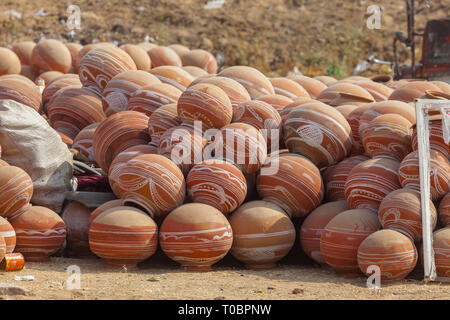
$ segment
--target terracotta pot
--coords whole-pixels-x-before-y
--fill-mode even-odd
[[[375,265],[379,267],[381,272],[380,276],[382,281],[396,281],[404,279],[414,268],[417,264],[418,256],[417,250],[411,239],[396,231],[392,230],[380,230],[368,236],[361,244],[358,249],[357,256],[358,263],[360,270],[368,276],[372,275],[373,271],[368,270],[369,267]]]
[[[182,93],[180,90],[175,87],[165,83],[157,84],[146,86],[139,89],[134,92],[129,100],[127,108],[128,110],[137,111],[145,114],[150,117],[157,109],[165,105],[177,103],[178,100]]]
[[[65,45],[68,49],[71,55],[72,62],[72,66],[70,72],[77,72],[78,68],[77,62],[77,57],[79,53],[83,48],[83,45],[82,45],[78,43],[71,42],[69,43],[65,43]]]
[[[59,94],[55,98],[47,107],[47,112],[51,126],[56,130],[66,134],[73,140],[81,130],[91,124],[101,122],[107,118],[103,112],[101,99],[97,95],[86,89],[82,88],[70,88]]]
[[[7,218],[8,220],[12,219],[23,212],[28,207],[33,194],[33,182],[28,174],[20,168],[13,166],[4,166],[0,168],[0,216]]]
[[[168,47],[175,51],[180,57],[184,54],[190,51],[191,50],[187,47],[183,45],[179,44],[171,44],[173,45],[169,45]]]
[[[324,192],[324,188],[319,171],[315,165],[305,157],[299,155],[288,153],[283,153],[278,156],[270,158],[262,168],[257,180],[257,190],[261,199],[272,202],[278,205],[291,217],[300,217],[305,216],[322,203]]]
[[[121,49],[128,53],[135,63],[138,71],[139,70],[140,70],[148,72],[150,70],[151,66],[151,61],[149,56],[147,53],[147,51],[140,47],[136,45],[130,44],[127,44],[120,46]]]
[[[215,58],[210,52],[200,49],[195,49],[185,53],[181,57],[183,66],[196,66],[201,68],[208,72],[209,74],[213,74],[217,73],[218,66]]]
[[[430,190],[432,201],[438,201],[448,193],[450,189],[450,161],[441,153],[434,150],[430,150]],[[418,152],[415,151],[407,155],[400,164],[398,176],[402,187],[414,190],[420,191],[419,162]]]
[[[58,251],[63,245],[66,238],[66,227],[64,222],[58,214],[48,208],[37,206],[32,206],[20,215],[10,220],[11,224],[16,232],[16,251],[22,253],[27,261],[39,262],[44,261],[48,261],[50,256]]]
[[[282,95],[276,94],[272,94],[268,95],[262,96],[256,100],[261,101],[269,104],[279,113],[288,105],[294,102],[292,99]]]
[[[314,103],[322,103],[317,100],[309,98],[303,97],[299,97],[294,100],[294,102],[286,106],[279,112],[282,119],[283,125],[287,119],[290,112],[291,111],[295,108],[299,107],[305,104]]]
[[[79,51],[74,63],[73,64],[75,67],[74,71],[77,73],[79,72],[79,65],[82,58],[90,51],[94,49],[99,48],[103,46],[111,46],[115,47],[116,46],[112,43],[106,42],[103,42],[99,43],[93,43],[85,45],[80,51]]]
[[[127,110],[128,108],[129,101],[134,92],[146,86],[157,84],[161,84],[161,81],[153,75],[141,70],[129,70],[116,75],[108,82],[103,92],[102,105],[107,116],[123,111]]]
[[[38,85],[40,80],[43,80],[45,85],[46,86],[47,86],[57,79],[64,75],[64,73],[57,71],[47,71],[42,73],[37,77],[36,77],[34,81],[36,85]]]
[[[190,74],[194,79],[208,75],[208,72],[198,67],[194,66],[183,66],[182,69]]]
[[[137,156],[147,154],[157,154],[157,148],[151,145],[136,145],[125,150],[118,154],[111,163],[108,174],[108,178],[111,188],[116,196],[120,198],[120,189],[118,183],[118,179],[119,179],[118,175],[122,167],[126,166],[128,161]]]
[[[251,67],[245,66],[233,66],[225,69],[218,74],[220,76],[227,77],[235,80],[245,87],[253,100],[261,96],[275,93],[274,89],[268,78],[267,78],[259,71]]]
[[[149,154],[138,156],[128,161],[126,166],[120,169],[118,176],[118,180],[122,199],[124,205],[135,204],[143,208],[153,218],[159,218],[165,216],[172,210],[183,203],[185,197],[186,187],[183,174],[179,168],[172,161],[161,155]]]
[[[430,81],[432,84],[440,88],[442,92],[443,93],[449,95],[450,93],[450,84],[447,83],[443,81]]]
[[[2,235],[0,233],[0,261],[2,261],[6,253],[6,243]]]
[[[16,234],[14,229],[9,222],[5,219],[1,217],[0,218],[0,237],[3,237],[5,243],[6,249],[5,247],[6,253],[11,253],[14,251],[16,244]],[[2,259],[0,254],[0,261]]]
[[[91,213],[89,217],[88,225],[88,229],[94,219],[100,215],[104,212],[112,208],[121,207],[122,205],[122,200],[120,199],[114,199],[116,200],[111,200],[107,202],[106,202],[98,207],[93,211]]]
[[[154,254],[157,248],[158,234],[158,228],[155,222],[146,214],[142,211],[135,208],[121,206],[113,208],[107,210],[95,218],[89,226],[89,243],[91,251],[104,260],[111,266],[119,267],[136,268],[137,264],[145,260]]]
[[[181,206],[172,211],[165,219],[162,224],[159,237],[162,250],[171,259],[181,264],[182,269],[197,271],[211,271],[211,266],[220,260],[227,254],[231,247],[233,242],[233,232],[229,223],[225,216],[216,209],[205,204],[195,203],[189,203]]]
[[[95,159],[93,147],[93,138],[96,130],[100,123],[94,123],[89,125],[80,131],[77,135],[73,141],[72,148],[79,151],[85,158],[91,162],[95,162]]]
[[[401,188],[397,175],[400,164],[398,161],[385,158],[377,158],[365,161],[357,165],[351,170],[345,183],[345,197],[350,207],[354,209],[369,209],[375,212],[377,212],[379,205],[386,195],[393,191]]]
[[[67,241],[65,251],[68,257],[90,257],[92,254],[89,248],[89,230],[88,230],[90,215],[93,210],[78,202],[74,201],[65,207],[65,208],[61,216],[66,226],[67,235],[65,240]]]
[[[182,62],[180,58],[176,52],[172,49],[168,47],[161,46],[150,49],[147,52],[150,57],[151,61],[151,67],[154,68],[162,66],[175,66],[180,67],[182,66]]]
[[[60,137],[62,142],[66,144],[69,149],[72,148],[73,143],[73,139],[64,133],[57,131],[56,131],[57,133]]]
[[[363,88],[368,92],[369,92],[375,101],[383,101],[388,100],[388,99],[394,90],[385,85],[384,84],[372,81],[359,81],[361,82],[357,82],[357,85]]]
[[[47,113],[46,109],[46,105],[50,102],[51,98],[62,88],[70,86],[75,86],[79,88],[83,87],[82,86],[81,82],[79,79],[78,75],[67,74],[60,77],[56,79],[50,84],[45,87],[43,92],[42,95],[42,101],[44,105],[44,113]]]
[[[436,272],[439,277],[450,277],[450,263],[448,253],[450,250],[450,228],[444,228],[434,232],[433,237],[433,245],[435,262],[436,268]]]
[[[302,105],[302,107],[293,109],[289,114],[285,122],[284,131],[284,143],[291,152],[303,154],[313,161],[319,168],[332,165],[342,160],[349,155],[352,146],[351,129],[346,119],[335,109],[322,103],[312,103]]]
[[[34,82],[35,78],[39,75],[38,74],[34,69],[32,66],[26,65],[22,65],[21,68],[20,75],[21,75]]]
[[[328,76],[316,76],[312,79],[318,80],[327,85],[337,82],[337,81],[334,77]]]
[[[69,49],[61,42],[57,40],[53,39],[45,39],[42,40],[34,46],[31,58],[31,62],[35,70],[41,73],[47,71],[58,71],[63,73],[67,73],[70,71],[72,63],[72,58]]]
[[[387,85],[393,82],[392,76],[388,75],[375,75],[370,78],[371,80],[378,83],[382,83],[386,85]]]
[[[309,93],[299,84],[293,80],[286,78],[278,77],[280,78],[271,78],[269,79],[274,89],[275,94],[284,96],[288,98],[293,100],[299,97],[303,97],[310,98]]]
[[[196,83],[208,83],[216,86],[222,89],[226,93],[229,98],[232,105],[233,109],[241,103],[251,100],[251,98],[248,92],[244,86],[235,80],[226,77],[218,76],[212,77],[205,77]],[[193,84],[191,82],[191,87]]]
[[[327,87],[324,83],[316,79],[300,75],[291,75],[293,76],[288,76],[288,79],[290,79],[294,81],[300,85],[307,91],[309,95],[312,99],[316,99],[322,91],[326,89]]]
[[[14,43],[12,47],[12,51],[14,51],[18,57],[22,65],[31,65],[31,60],[32,52],[36,44],[34,41],[23,41],[15,43]]]
[[[327,201],[332,201],[345,200],[345,183],[349,174],[354,167],[359,164],[370,159],[369,157],[362,155],[357,155],[345,159],[334,166],[330,167],[323,171],[323,180],[325,188],[325,193]]]
[[[351,112],[355,111],[358,107],[357,105],[341,105],[336,107],[336,110],[340,112],[347,120],[348,122],[348,116],[349,116]]]
[[[394,159],[401,162],[403,158],[412,151],[411,143],[412,123],[400,115],[387,113],[379,116],[372,120],[368,126],[367,129],[362,132],[361,140],[365,151],[370,157],[385,157]]]
[[[37,89],[37,87],[32,81],[27,78],[23,76],[14,74],[15,75],[6,75],[0,76],[0,99],[10,99],[28,106],[36,111],[40,111],[41,101],[41,95]]]
[[[153,43],[147,42],[149,41],[146,41],[142,42],[137,44],[137,45],[142,48],[147,52],[151,49],[157,47],[158,47],[158,45]]]
[[[450,191],[440,202],[439,207],[438,209],[440,222],[445,226],[447,227],[450,226]]]
[[[149,118],[148,127],[148,132],[151,138],[151,145],[159,146],[160,139],[163,134],[169,129],[180,125],[182,123],[178,117],[177,109],[177,105],[175,103],[162,106],[153,112]]]
[[[378,214],[380,222],[383,228],[397,231],[404,234],[416,242],[420,241],[422,238],[422,222],[421,207],[420,192],[414,190],[404,189],[399,189],[388,194],[382,201],[379,208]],[[437,220],[437,215],[436,208],[430,199],[430,205],[431,225],[433,230],[436,226]]]
[[[242,204],[245,199],[247,191],[247,185],[245,177],[239,169],[232,164],[222,160],[209,159],[197,164],[192,168],[187,176],[187,188],[189,197],[196,203],[203,203],[216,208],[224,214],[228,214],[236,209]]]
[[[366,111],[372,106],[372,103],[368,103],[357,107],[356,109],[350,112],[346,118],[351,128],[352,137],[353,145],[351,150],[351,154],[354,155],[360,154],[364,154],[364,148],[361,141],[360,134],[360,123],[361,117],[364,113]]]
[[[79,63],[79,76],[83,86],[91,90],[100,95],[101,95],[108,82],[117,75],[122,72],[132,70],[137,70],[136,65],[131,57],[123,50],[113,46],[107,45],[102,45],[89,51],[83,56]]]
[[[150,73],[156,76],[161,82],[169,84],[175,87],[181,91],[185,91],[187,87],[191,84],[194,79],[188,72],[179,67],[175,66],[159,66],[161,67],[151,68]]]
[[[19,74],[21,71],[21,63],[18,56],[10,49],[2,47],[0,47],[0,76],[7,74]]]
[[[442,120],[442,116],[431,116],[429,119],[429,139],[430,149],[438,151],[445,155],[450,160],[450,144],[446,144],[443,135]],[[418,151],[417,131],[416,126],[413,126],[413,131],[411,139],[412,147],[414,151]]]
[[[135,145],[146,144],[150,141],[150,137],[148,134],[148,117],[141,113],[133,111],[123,111],[109,117],[99,125],[94,135],[93,143],[94,145],[94,153],[97,164],[102,168],[104,172],[108,172],[112,160],[121,152]]]
[[[353,276],[359,273],[357,257],[358,248],[365,238],[381,228],[377,215],[370,210],[366,209],[356,209],[354,210],[348,210],[340,213],[332,219],[325,227],[322,233],[320,243],[320,249],[323,258],[327,264],[344,276]]]
[[[349,209],[347,202],[344,200],[336,201],[326,203],[319,206],[310,213],[303,222],[299,231],[299,238],[303,251],[314,261],[322,265],[326,265],[326,263],[322,256],[320,249],[320,242],[321,236],[326,225],[336,216],[340,213]]]
[[[317,100],[321,101],[323,103],[333,106],[337,106],[345,104],[356,104],[356,105],[373,102],[375,101],[371,94],[363,88],[355,84],[342,82],[339,82],[325,89],[317,96]]]
[[[412,81],[394,90],[390,96],[388,100],[397,100],[405,102],[414,102],[415,99],[420,97],[424,94],[426,90],[436,91],[441,92],[440,88],[430,82],[424,81]]]

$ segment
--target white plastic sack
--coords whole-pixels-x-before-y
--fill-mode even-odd
[[[442,121],[443,135],[445,143],[448,144],[450,143],[450,106],[445,106],[441,107],[441,113],[443,117]]]
[[[12,100],[0,100],[0,143],[2,147],[2,159],[10,164],[21,168],[27,172],[33,180],[34,190],[31,202],[35,205],[45,206],[59,213],[61,210],[64,199],[64,192],[72,190],[70,182],[73,174],[73,162],[71,153],[58,134],[34,109]]]

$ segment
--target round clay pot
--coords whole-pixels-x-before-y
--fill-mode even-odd
[[[3,237],[5,243],[6,249],[5,247],[6,253],[11,253],[14,251],[16,244],[16,234],[14,229],[10,223],[5,219],[1,217],[0,218],[0,237]],[[0,255],[0,262],[2,258],[0,253]]]
[[[424,94],[426,90],[442,92],[440,88],[430,82],[424,81],[412,81],[394,90],[390,96],[388,100],[397,100],[405,102],[414,102],[415,99],[420,97]]]
[[[351,150],[351,154],[364,154],[365,151],[361,141],[360,132],[359,130],[361,117],[365,111],[369,109],[373,104],[369,103],[357,107],[356,109],[350,112],[346,118],[351,128],[352,138],[353,145]]]
[[[322,256],[320,249],[320,242],[321,236],[326,225],[338,214],[349,209],[347,202],[343,200],[325,203],[319,206],[310,213],[303,222],[299,231],[299,238],[303,251],[314,261],[322,265],[326,265],[326,263]]]
[[[43,92],[42,95],[42,101],[44,105],[44,111],[46,114],[46,109],[45,105],[47,105],[50,101],[53,96],[62,88],[69,86],[76,86],[81,89],[82,85],[79,79],[78,75],[67,74],[60,77],[56,79],[50,84],[45,87]]]
[[[65,45],[68,49],[71,55],[72,63],[72,67],[70,71],[71,72],[77,72],[78,68],[77,62],[78,63],[77,59],[79,52],[83,49],[83,45],[82,45],[78,43],[70,42],[72,43],[65,43]]]
[[[121,168],[118,174],[118,181],[122,199],[124,205],[135,204],[145,209],[148,214],[153,218],[159,218],[168,214],[169,212],[183,203],[185,196],[186,189],[185,180],[182,172],[172,161],[161,155],[149,154],[145,154],[133,158],[127,162],[127,165]]]
[[[322,103],[317,100],[316,100],[309,98],[303,97],[299,97],[294,100],[294,102],[286,106],[281,110],[279,112],[282,119],[283,125],[287,119],[289,114],[293,109],[301,106],[305,104],[314,103]]]
[[[92,221],[89,227],[89,243],[91,251],[104,260],[111,266],[116,267],[120,267],[125,266],[132,269],[137,267],[137,264],[145,260],[154,254],[157,248],[158,236],[158,228],[155,222],[146,214],[142,211],[135,208],[120,206],[106,210]]]
[[[358,108],[358,106],[354,105],[340,105],[342,106],[337,106],[336,109],[337,110],[347,119],[348,122],[348,117],[350,114],[352,112]]]
[[[403,233],[415,242],[422,240],[422,226],[421,203],[420,192],[408,189],[399,189],[388,194],[381,202],[378,213],[379,220],[383,228],[397,231]],[[437,213],[435,207],[430,198],[429,202],[430,207],[431,223],[432,229],[435,228],[437,221]]]
[[[61,216],[66,226],[67,235],[66,236],[66,245],[65,252],[68,257],[88,257],[92,255],[89,246],[89,230],[88,230],[90,215],[93,210],[78,202],[72,200],[65,208]]]
[[[169,45],[168,47],[175,51],[180,57],[184,54],[190,51],[191,50],[187,47],[183,45],[179,44],[171,44],[173,45]]]
[[[93,211],[91,213],[89,217],[88,225],[88,229],[94,219],[101,214],[106,211],[112,208],[119,207],[123,206],[122,205],[122,200],[120,199],[114,199],[116,200],[111,200],[102,204]]]
[[[96,130],[100,123],[94,123],[89,125],[80,131],[74,139],[73,141],[72,148],[76,150],[82,154],[87,160],[91,162],[95,162],[95,159],[93,147],[93,138]]]
[[[30,107],[36,111],[40,111],[41,101],[41,95],[37,87],[32,81],[27,78],[23,76],[14,74],[15,75],[6,75],[0,76],[0,99],[10,99]]]
[[[216,86],[222,89],[226,93],[229,98],[232,105],[233,109],[241,103],[251,100],[251,98],[249,94],[243,85],[236,81],[230,78],[220,76],[216,76],[210,77],[205,78],[197,83],[208,83]]]
[[[172,48],[162,46],[158,46],[147,51],[148,55],[150,56],[151,62],[151,67],[154,68],[162,66],[175,66],[180,67],[182,66],[182,62],[180,58],[176,52]]]
[[[21,71],[21,63],[18,56],[17,57],[16,53],[9,49],[8,48],[0,47],[0,76],[7,74],[19,74]]]
[[[146,144],[150,141],[150,137],[148,134],[148,117],[141,113],[133,111],[122,111],[111,116],[101,123],[95,132],[93,141],[94,147],[94,153],[97,164],[101,167],[104,172],[108,172],[112,160],[121,152],[135,145]]]
[[[292,99],[282,95],[276,94],[272,94],[268,95],[262,96],[256,100],[261,101],[267,103],[270,105],[279,113],[288,105],[294,102]]]
[[[233,66],[225,69],[217,75],[230,78],[235,80],[245,87],[253,100],[263,95],[271,94],[275,93],[274,89],[269,79],[264,76],[260,71],[251,67],[245,66]]]
[[[146,41],[139,43],[136,45],[142,48],[147,52],[151,49],[157,47],[158,47],[158,45],[153,43],[147,42],[149,41]]]
[[[448,254],[450,250],[450,228],[444,228],[439,230],[438,230],[433,233],[433,244],[436,272],[439,277],[450,277],[450,262]]]
[[[74,64],[73,62],[74,70],[77,74],[79,71],[79,65],[82,58],[90,51],[94,49],[99,48],[103,46],[110,46],[114,47],[116,46],[112,43],[106,42],[103,42],[99,43],[93,43],[85,45],[78,53],[76,57]]]
[[[66,227],[64,222],[58,214],[48,208],[37,206],[32,206],[18,216],[11,219],[10,222],[16,232],[16,251],[22,253],[26,261],[40,262],[44,261],[48,261],[50,256],[58,251],[63,245],[66,238]]]
[[[119,48],[108,45],[103,45],[89,51],[84,55],[79,63],[79,76],[83,86],[91,90],[100,95],[101,95],[108,82],[117,75],[122,72],[132,70],[137,70],[136,65],[131,57],[126,52]]]
[[[187,87],[191,84],[194,79],[188,72],[179,67],[173,66],[159,66],[161,67],[151,68],[150,73],[156,76],[161,82],[169,84],[175,87],[181,91],[185,91]]]
[[[443,225],[447,227],[450,226],[450,193],[449,191],[443,198],[440,202],[438,211],[439,213],[439,217],[440,221]]]
[[[58,71],[63,73],[67,73],[70,71],[72,64],[72,57],[68,48],[60,41],[53,39],[44,39],[39,42],[34,47],[32,51],[31,62],[35,70],[41,73],[47,71]]]
[[[29,175],[23,169],[13,166],[4,166],[0,168],[0,216],[7,218],[8,220],[12,219],[23,212],[28,207],[33,194],[33,182]]]
[[[45,85],[46,86],[50,85],[52,82],[64,75],[64,73],[57,71],[47,71],[42,73],[37,77],[36,78],[34,82],[38,85],[40,80],[43,80]]]
[[[20,75],[21,75],[34,82],[35,78],[39,75],[38,74],[34,69],[32,66],[26,65],[22,65],[21,68]]]
[[[368,268],[374,265],[379,267],[381,272],[380,276],[382,281],[396,281],[404,279],[414,268],[417,264],[418,256],[417,250],[412,240],[403,234],[393,230],[386,229],[377,231],[369,235],[359,246],[357,254],[357,259],[360,270],[368,276],[372,275],[373,271],[368,272]]]
[[[136,45],[130,44],[127,44],[120,46],[121,49],[128,53],[135,63],[138,71],[139,70],[140,70],[148,72],[150,70],[151,66],[151,61],[149,56],[147,53],[147,51],[140,47]]]
[[[2,261],[6,253],[6,243],[2,235],[0,233],[0,261]]]
[[[69,149],[72,148],[73,143],[73,139],[69,137],[69,136],[64,133],[57,131],[56,131],[57,133],[60,137],[62,142],[66,144]]]
[[[212,271],[211,266],[220,260],[227,254],[231,247],[233,242],[233,232],[229,222],[221,212],[214,208],[208,205],[199,203],[189,203],[181,206],[172,211],[164,220],[161,226],[159,239],[160,239],[161,248],[168,257],[181,264],[181,269],[196,271]]]
[[[318,80],[325,84],[326,85],[330,85],[338,81],[334,78],[330,76],[316,76],[312,79]]]
[[[270,202],[264,201],[252,201],[246,203],[237,209],[232,215],[230,219],[230,223],[233,230],[233,236],[234,238],[231,253],[235,258],[245,264],[248,269],[267,269],[274,268],[277,262],[288,254],[294,243],[296,235],[294,225],[284,211],[278,206]]]
[[[349,206],[353,209],[369,209],[375,212],[377,212],[379,206],[384,197],[393,191],[401,188],[397,175],[400,164],[398,161],[386,158],[375,158],[363,162],[357,165],[351,170],[345,183],[345,196]]]
[[[339,82],[325,89],[317,96],[317,100],[322,102],[331,106],[337,106],[347,104],[361,105],[362,104],[373,102],[375,101],[371,94],[363,88],[355,84],[343,82]]]
[[[448,193],[450,189],[450,162],[441,152],[430,149],[430,190],[432,201],[438,201]],[[406,156],[400,164],[398,175],[401,186],[404,188],[420,191],[419,155],[417,151],[414,151]]]
[[[372,95],[373,99],[378,102],[379,101],[383,101],[388,100],[388,99],[394,90],[391,88],[381,83],[376,82],[372,81],[360,81],[356,83],[357,85],[363,88]]]
[[[151,138],[151,145],[159,146],[160,139],[163,134],[169,129],[180,125],[182,123],[178,117],[177,109],[177,105],[175,103],[166,105],[160,107],[151,114],[149,118],[148,127],[148,132]]]
[[[324,83],[316,79],[311,78],[306,76],[298,75],[293,75],[288,77],[288,79],[290,79],[294,81],[300,85],[307,91],[311,99],[316,99],[322,91],[326,89],[327,87]]]
[[[350,277],[358,274],[359,270],[357,258],[358,249],[363,240],[381,227],[376,214],[367,209],[355,209],[341,212],[332,219],[325,227],[322,233],[320,243],[320,249],[323,258],[327,264],[344,276]]]
[[[429,141],[430,149],[435,150],[440,152],[444,155],[450,160],[450,144],[446,144],[443,135],[442,120],[441,116],[434,117],[430,117],[429,122]],[[412,147],[414,151],[418,151],[417,130],[416,126],[413,126],[413,131],[411,139]]]
[[[165,83],[160,83],[143,87],[135,91],[129,100],[127,108],[128,110],[137,111],[145,114],[150,117],[157,109],[165,105],[170,104],[177,103],[178,100],[182,93],[180,90],[175,87]]]
[[[350,152],[352,146],[351,129],[349,124],[342,114],[333,108],[322,103],[303,104],[302,107],[293,109],[289,114],[285,122],[284,131],[284,142],[290,152],[302,154],[311,159],[314,164],[320,168],[332,165],[344,159]]]
[[[116,75],[108,82],[103,92],[102,105],[107,116],[119,112],[127,110],[131,96],[138,90],[149,85],[160,84],[162,82],[153,75],[141,70],[129,70]]]
[[[310,98],[309,93],[298,83],[293,80],[286,78],[278,77],[280,78],[271,78],[269,79],[274,89],[275,94],[284,96],[293,100],[299,97],[303,97]]]
[[[182,69],[190,74],[194,79],[208,75],[210,74],[206,71],[198,67],[194,66],[183,66]]]
[[[183,66],[196,66],[206,71],[210,74],[214,74],[217,73],[218,66],[215,58],[212,54],[207,51],[200,49],[195,49],[185,53],[181,57]]]
[[[349,174],[354,167],[359,164],[370,159],[369,157],[362,155],[358,155],[347,158],[335,165],[326,169],[323,173],[323,180],[325,188],[325,193],[327,201],[332,201],[345,200],[345,183]]]
[[[19,59],[21,64],[23,65],[27,65],[28,66],[32,64],[31,60],[32,52],[36,44],[34,41],[22,41],[13,44],[12,49]]]
[[[227,214],[234,211],[242,204],[246,197],[247,189],[246,179],[240,170],[232,164],[222,160],[209,159],[197,164],[192,168],[187,176],[187,188],[189,197],[196,203],[203,203],[216,208],[224,214]]]
[[[300,217],[305,216],[322,203],[324,192],[324,188],[319,170],[311,161],[304,157],[299,155],[288,153],[283,153],[277,156],[271,157],[261,169],[260,173],[257,179],[257,190],[261,199],[275,203],[279,206],[291,217]]]

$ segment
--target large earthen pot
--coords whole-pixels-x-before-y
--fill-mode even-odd
[[[288,79],[290,79],[294,81],[303,87],[308,93],[311,98],[314,99],[319,96],[321,92],[327,88],[327,85],[326,85],[322,82],[316,79],[301,75],[291,75],[293,76],[288,76]]]
[[[6,247],[6,249],[5,247],[6,253],[11,253],[14,251],[16,244],[16,234],[14,229],[10,223],[5,219],[1,217],[0,218],[0,234],[4,239]],[[1,260],[1,255],[0,257],[0,262]]]
[[[388,100],[393,91],[393,89],[381,83],[373,81],[360,81],[356,83],[357,85],[363,88],[371,94],[375,101],[383,101]]]
[[[450,143],[445,143],[443,134],[442,119],[442,114],[433,114],[428,117],[429,135],[429,145],[430,149],[435,150],[440,152],[444,155],[450,160]],[[411,140],[413,150],[416,151],[418,150],[417,129],[414,124]]]
[[[269,79],[274,89],[275,94],[284,96],[291,99],[295,99],[298,97],[303,97],[310,98],[308,91],[303,88],[300,84],[291,79],[279,77],[274,78]]]
[[[91,212],[90,217],[89,215],[88,227],[89,227],[93,220],[98,216],[104,212],[112,208],[118,207],[122,206],[122,200],[120,199],[113,199],[115,200],[111,200],[104,203]]]
[[[60,41],[53,39],[46,39],[42,40],[34,46],[31,57],[31,62],[35,70],[41,73],[47,71],[59,71],[63,73],[67,73],[70,71],[72,64],[72,57],[68,48]]]
[[[17,56],[15,52],[8,48],[0,47],[0,76],[7,74],[19,74],[21,71],[21,63],[18,56]]]
[[[446,227],[450,226],[450,192],[444,196],[440,202],[439,207],[438,209],[440,222]]]
[[[375,100],[369,92],[360,86],[351,83],[343,82],[337,82],[324,90],[318,95],[316,99],[324,103],[335,107],[340,105],[349,104],[359,105],[367,103],[374,102]]]
[[[42,73],[37,77],[36,77],[34,82],[38,85],[41,80],[45,81],[44,82],[45,87],[46,86],[50,84],[54,81],[62,76],[64,76],[64,73],[57,71],[47,71]]]
[[[66,226],[66,244],[65,253],[70,257],[88,257],[92,255],[89,246],[89,221],[91,213],[94,210],[87,207],[80,202],[72,201],[65,208],[61,216]]]
[[[33,194],[33,182],[29,175],[25,171],[18,167],[12,166],[2,166],[0,169],[0,216],[1,216],[9,220],[19,215],[30,206],[30,202]]]
[[[68,49],[71,55],[72,63],[71,69],[70,72],[77,72],[78,68],[77,62],[77,57],[79,53],[83,48],[83,45],[73,42],[69,42],[71,43],[65,43],[65,45]]]
[[[193,82],[194,78],[186,71],[179,67],[175,66],[171,66],[165,65],[167,66],[162,66],[150,69],[150,73],[156,76],[161,82],[169,84],[175,87],[181,91],[185,91],[188,86]]]
[[[171,44],[173,45],[169,45],[168,47],[175,51],[180,57],[184,54],[191,51],[190,50],[188,47],[187,47],[183,45],[179,44]]]
[[[35,47],[36,43],[33,41],[21,41],[13,44],[12,49],[15,52],[19,59],[21,64],[24,65],[30,66],[31,64],[31,59],[33,48]]]
[[[169,129],[180,125],[181,122],[178,116],[177,109],[177,104],[173,103],[162,106],[157,109],[150,115],[148,123],[148,132],[151,138],[151,145],[159,146],[160,139],[163,134]]]
[[[97,122],[89,125],[81,130],[76,136],[73,140],[72,148],[76,150],[82,154],[88,162],[95,162],[95,159],[93,145],[93,139],[96,129],[101,124]]]
[[[132,44],[126,44],[119,47],[121,48],[121,49],[128,53],[135,63],[138,71],[139,70],[140,70],[148,72],[150,70],[151,66],[151,60],[146,50],[136,45]]]
[[[3,236],[0,233],[0,261],[2,261],[6,253],[6,243]]]
[[[181,59],[183,66],[196,66],[206,71],[210,74],[214,74],[217,73],[218,67],[217,62],[214,56],[210,52],[200,49],[195,49],[185,53],[181,55]]]
[[[0,76],[0,99],[10,99],[25,105],[35,110],[36,111],[40,111],[41,107],[41,95],[36,85],[32,81],[25,77],[21,75],[13,74]]]
[[[166,83],[160,83],[142,87],[135,91],[130,98],[128,103],[127,110],[137,111],[145,114],[150,117],[156,110],[165,105],[170,104],[176,104],[178,100],[182,93],[182,91],[173,86]]]
[[[270,95],[265,95],[258,98],[257,100],[260,101],[265,102],[269,104],[279,113],[287,106],[292,103],[294,102],[294,100],[285,96],[277,94],[268,94]]]
[[[435,262],[436,268],[436,272],[439,277],[450,277],[450,261],[449,257],[450,247],[450,228],[446,228],[440,229],[433,233],[433,245]]]
[[[269,79],[264,76],[260,71],[251,67],[245,66],[233,66],[225,69],[218,74],[220,76],[227,77],[235,80],[244,86],[250,95],[253,100],[263,95],[271,94],[275,93],[274,89]]]
[[[175,66],[180,67],[182,66],[182,62],[178,54],[171,48],[162,46],[158,46],[147,51],[148,55],[150,56],[151,62],[151,67],[154,68],[162,66]]]
[[[68,74],[66,74],[56,79],[50,84],[45,86],[44,90],[42,93],[42,102],[44,105],[44,113],[47,113],[46,108],[47,105],[55,94],[62,88],[69,86],[75,86],[79,88],[83,87],[82,86],[81,82],[79,79],[78,75]]]
[[[251,100],[251,98],[248,92],[244,86],[235,80],[226,77],[218,76],[213,77],[206,77],[202,79],[199,83],[208,83],[216,86],[222,89],[226,93],[229,98],[233,108],[239,104]]]

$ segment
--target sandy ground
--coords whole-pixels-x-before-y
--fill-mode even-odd
[[[362,277],[353,279],[340,278],[333,270],[326,270],[311,264],[298,265],[289,263],[280,265],[276,269],[260,271],[247,270],[228,257],[217,265],[214,272],[203,273],[180,271],[177,265],[160,257],[156,262],[151,259],[140,265],[140,269],[135,271],[111,269],[100,259],[85,259],[51,258],[51,262],[39,263],[27,263],[25,268],[19,272],[0,272],[0,283],[7,283],[20,286],[30,292],[32,296],[0,296],[0,299],[131,299],[214,299],[218,300],[227,299],[250,300],[271,299],[389,299],[450,299],[450,284],[440,283],[425,284],[419,276],[392,284],[382,284],[381,290],[377,292],[366,287],[366,279]],[[81,270],[80,289],[67,290],[68,277],[67,268],[72,265],[77,265]],[[34,275],[35,281],[16,281],[14,276]]]

